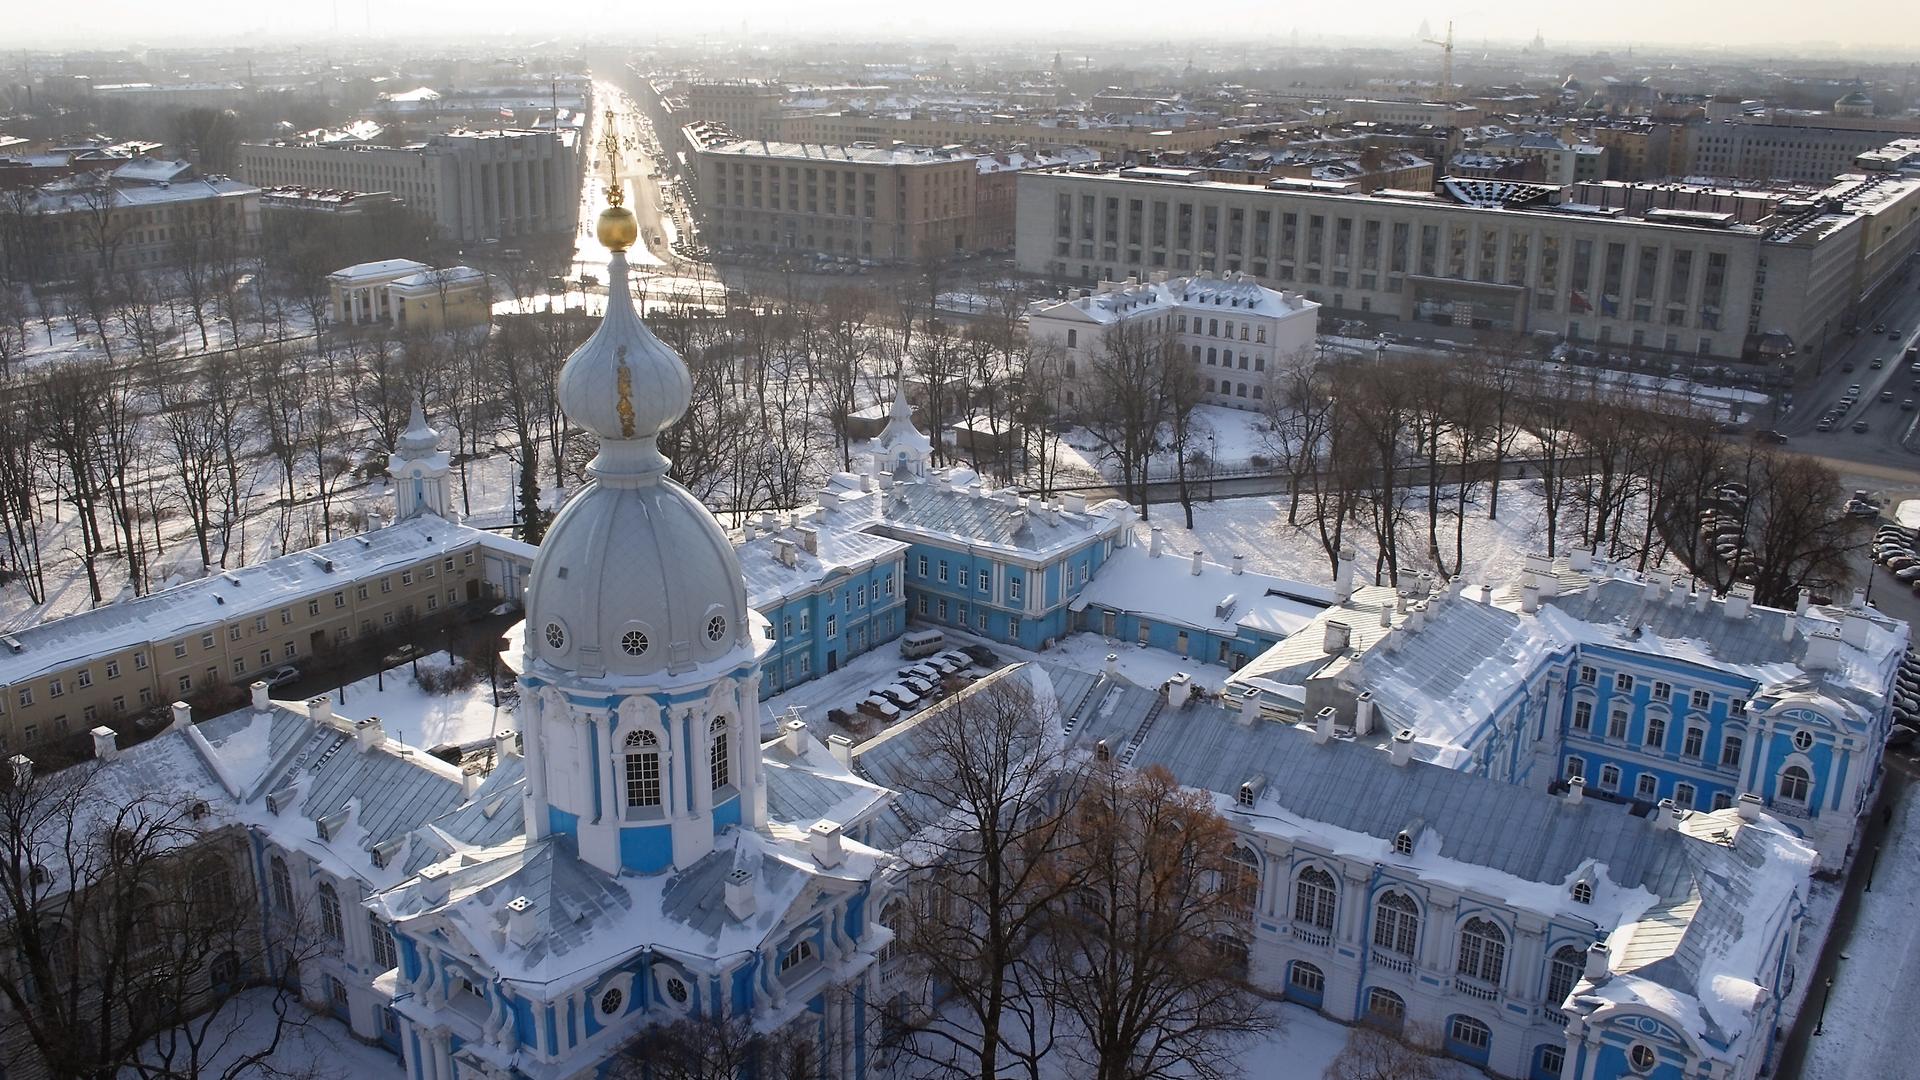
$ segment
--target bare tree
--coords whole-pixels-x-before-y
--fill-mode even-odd
[[[937,1012],[910,1001],[888,1005],[891,1025],[911,1032],[902,1047],[945,1076],[997,1080],[1012,1068],[1035,1078],[1052,1045],[1051,1018],[1040,989],[1036,937],[1074,882],[1059,866],[1069,840],[1063,788],[1071,783],[1064,751],[1050,730],[1051,707],[1024,673],[1015,670],[958,695],[915,727],[914,766],[894,782],[904,793],[899,807],[911,840],[900,853],[908,865],[907,901],[894,928],[907,966],[947,995]]]
[[[1166,378],[1169,368],[1184,364],[1184,359],[1174,359],[1177,349],[1167,320],[1135,318],[1108,326],[1092,361],[1087,384],[1087,427],[1120,471],[1123,488],[1139,507],[1142,520],[1149,518],[1149,468],[1167,412]]]
[[[705,1014],[649,1028],[623,1046],[609,1064],[604,1075],[614,1080],[737,1080],[743,1075],[772,1080],[799,1080],[811,1076],[812,1047],[782,1033],[757,1032],[748,1016],[723,1017]]]
[[[294,917],[262,925],[242,833],[219,822],[196,792],[130,790],[108,777],[100,764],[90,763],[39,777],[23,766],[0,780],[0,928],[11,962],[0,966],[0,995],[12,1009],[10,1024],[55,1078],[77,1080],[126,1075],[148,1078],[211,1077],[232,1080],[255,1071],[287,1032],[307,1021],[305,1008],[290,1008],[298,989],[276,984],[275,975],[321,951]],[[270,986],[272,1018],[267,1045],[228,1055],[232,1016],[250,987]],[[223,1069],[210,1071],[216,1057],[234,1058]]]
[[[1394,1031],[1372,1023],[1362,1023],[1350,1027],[1347,1042],[1323,1072],[1323,1080],[1438,1080],[1441,1074],[1438,1063],[1430,1050],[1431,1042],[1410,1031]]]
[[[1076,795],[1068,821],[1069,842],[1062,846],[1059,881],[1072,884],[1071,898],[1048,930],[1049,1005],[1078,1031],[1061,1046],[1094,1080],[1156,1080],[1175,1077],[1218,1078],[1240,1075],[1239,1043],[1275,1028],[1280,1022],[1244,980],[1245,944],[1258,881],[1236,856],[1236,836],[1207,793],[1183,790],[1170,774],[1157,766],[1139,772],[1108,764],[1096,766]]]
[[[1761,604],[1791,608],[1796,602],[1799,589],[1837,590],[1850,585],[1854,554],[1864,545],[1870,521],[1839,512],[1846,493],[1835,470],[1814,458],[1781,452],[1754,442],[1735,467],[1748,489],[1747,538],[1752,553],[1755,600]]]

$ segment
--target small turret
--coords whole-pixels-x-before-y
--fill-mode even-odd
[[[394,484],[395,506],[395,521],[402,521],[424,513],[450,517],[449,481],[452,456],[446,451],[439,449],[440,433],[429,425],[420,401],[414,400],[408,425],[397,441],[387,468]]]

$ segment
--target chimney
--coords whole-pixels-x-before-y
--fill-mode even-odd
[[[1594,942],[1588,948],[1585,959],[1584,974],[1586,981],[1596,986],[1606,983],[1610,978],[1610,953],[1604,942]]]
[[[1117,659],[1117,653],[1110,653],[1105,655],[1104,666],[1104,674],[1110,678],[1118,678]]]
[[[1566,801],[1570,804],[1580,804],[1583,800],[1585,783],[1582,775],[1569,778],[1566,796]]]
[[[1152,526],[1150,532],[1149,556],[1156,558],[1161,556],[1165,547],[1163,530],[1158,526]]]
[[[252,707],[257,711],[265,711],[270,708],[269,687],[265,681],[254,681],[250,686]]]
[[[1325,626],[1323,649],[1326,653],[1333,654],[1343,653],[1349,646],[1351,639],[1351,628],[1347,623],[1337,620],[1329,620]]]
[[[1085,495],[1078,493],[1069,493],[1062,496],[1063,509],[1071,513],[1085,513],[1087,508]]]
[[[1795,617],[1784,615],[1778,620],[1778,636],[1780,641],[1784,643],[1790,643],[1794,637],[1798,621]]]
[[[1665,829],[1672,828],[1677,823],[1674,802],[1670,798],[1660,800],[1650,815],[1650,824],[1659,829]]]
[[[835,733],[830,735],[827,741],[828,747],[835,761],[845,768],[851,769],[851,759],[853,744],[852,740],[841,734]]]
[[[1712,596],[1712,591],[1708,588],[1703,588],[1695,595],[1695,604],[1696,610],[1702,613],[1707,612]]]
[[[796,718],[788,721],[781,725],[784,747],[791,754],[797,756],[803,754],[806,748],[807,726],[804,721]]]
[[[171,730],[183,730],[193,724],[191,708],[185,701],[174,701],[171,706],[172,716]]]
[[[725,878],[724,901],[729,912],[735,920],[744,922],[756,915],[757,907],[753,875],[744,867],[734,867]]]
[[[508,757],[520,755],[516,732],[510,729],[503,729],[494,732],[495,756],[496,765]]]
[[[1482,604],[1491,604],[1493,596],[1493,586],[1489,583],[1483,582],[1479,588],[1479,599]]]
[[[1541,592],[1540,587],[1530,575],[1521,591],[1522,600],[1521,605],[1522,612],[1531,614],[1538,611]]]
[[[470,798],[479,788],[483,781],[483,774],[476,768],[462,770],[461,783],[463,798]]]
[[[1350,549],[1342,549],[1338,554],[1334,585],[1338,601],[1344,603],[1349,600],[1354,590],[1353,582],[1355,566],[1355,553]]]
[[[1384,602],[1380,606],[1379,625],[1384,628],[1391,626],[1392,618],[1394,611],[1394,605]]]
[[[784,566],[791,568],[797,564],[797,546],[792,540],[782,537],[776,537],[773,541],[775,552],[779,562]]]
[[[1762,808],[1762,800],[1753,792],[1743,792],[1737,798],[1735,804],[1736,813],[1739,819],[1746,822],[1758,821]]]
[[[1392,764],[1396,766],[1405,766],[1411,758],[1414,739],[1414,734],[1411,728],[1403,728],[1394,735],[1390,749],[1390,759]]]
[[[1802,668],[1811,671],[1821,671],[1834,669],[1838,664],[1841,635],[1833,629],[1821,629],[1808,636],[1806,646],[1802,658]]]
[[[13,785],[17,789],[23,789],[31,784],[33,776],[33,764],[31,759],[22,754],[16,754],[9,758],[9,763],[11,767]]]
[[[1867,606],[1866,601],[1866,590],[1863,588],[1855,588],[1852,592],[1852,600],[1849,607],[1855,610],[1862,610]]]
[[[1850,610],[1843,613],[1840,625],[1840,633],[1843,642],[1854,648],[1863,649],[1867,646],[1872,625],[1872,619],[1862,610]]]
[[[117,735],[112,728],[102,725],[91,729],[90,733],[93,737],[95,758],[103,761],[111,760],[118,756]]]
[[[809,554],[818,554],[818,528],[811,526],[803,526],[795,529],[801,539],[801,544]]]
[[[1245,555],[1242,553],[1235,553],[1232,557],[1232,574],[1237,576],[1244,574]]]
[[[1536,583],[1540,587],[1540,596],[1550,596],[1557,595],[1558,579],[1554,576],[1551,557],[1540,553],[1530,553],[1525,557],[1524,571],[1532,574]]]
[[[1373,728],[1374,718],[1374,698],[1371,691],[1364,691],[1356,697],[1355,714],[1355,732],[1357,736],[1365,736],[1370,734]]]
[[[1586,572],[1592,569],[1593,563],[1591,554],[1586,549],[1576,549],[1569,555],[1569,567],[1575,571]]]
[[[1723,602],[1723,615],[1731,620],[1744,620],[1749,614],[1753,601],[1753,590],[1751,586],[1743,584],[1736,584],[1731,589]]]
[[[357,748],[363,753],[379,747],[385,742],[382,721],[376,716],[370,716],[354,724],[354,737]]]
[[[532,944],[537,932],[536,905],[526,896],[517,896],[506,904],[508,939],[515,947],[525,949]]]
[[[1811,589],[1803,587],[1798,590],[1795,612],[1796,616],[1805,616],[1811,605]]]
[[[1665,601],[1667,585],[1666,579],[1658,575],[1654,575],[1645,585],[1645,591],[1648,601],[1656,604]]]
[[[1199,576],[1203,573],[1204,559],[1204,550],[1196,548],[1192,554],[1190,570],[1191,575],[1195,576]]]
[[[1421,600],[1411,606],[1408,619],[1405,628],[1416,632],[1424,628],[1427,620],[1429,601]]]
[[[1313,739],[1316,744],[1326,744],[1333,736],[1336,713],[1334,708],[1328,706],[1321,709],[1315,714],[1315,724]]]
[[[311,720],[317,724],[328,724],[333,720],[332,701],[331,696],[323,694],[310,699],[307,703]]]
[[[1665,599],[1670,605],[1679,606],[1684,605],[1687,599],[1689,583],[1685,577],[1677,575],[1669,581],[1669,589]]]
[[[448,898],[450,883],[448,879],[451,872],[446,866],[435,864],[423,868],[418,874],[420,896],[429,903],[438,905],[445,902]]]
[[[1185,672],[1177,672],[1167,681],[1166,690],[1169,707],[1176,710],[1182,708],[1192,696],[1193,685],[1190,674]]]
[[[742,525],[741,534],[743,544],[752,542],[756,536],[755,528],[750,520]]]
[[[809,851],[818,865],[830,869],[840,865],[844,857],[841,824],[822,818],[808,828]]]

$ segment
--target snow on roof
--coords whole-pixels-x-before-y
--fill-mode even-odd
[[[1013,488],[998,492],[975,491],[961,484],[972,480],[972,472],[957,468],[944,477],[936,475],[924,482],[898,481],[883,490],[843,494],[824,516],[833,523],[844,513],[854,526],[876,528],[884,534],[911,541],[922,538],[935,542],[956,542],[1027,557],[1063,553],[1102,537],[1117,536],[1127,508],[1115,499],[1078,513],[1021,497]]]
[[[141,157],[133,159],[113,169],[112,174],[116,180],[148,183],[175,180],[194,168],[190,161]]]
[[[1158,282],[1104,282],[1090,295],[1066,300],[1037,302],[1030,307],[1031,314],[1046,317],[1059,317],[1073,311],[1098,323],[1111,324],[1150,311],[1204,307],[1209,311],[1220,310],[1282,318],[1319,309],[1319,305],[1298,294],[1268,288],[1244,273],[1215,278],[1210,272]]]
[[[442,287],[449,287],[485,281],[485,274],[479,270],[462,264],[438,269],[424,269],[390,281],[389,286],[398,290],[435,290]]]
[[[736,544],[750,606],[765,611],[791,598],[808,593],[829,578],[865,570],[905,552],[906,543],[854,529],[824,528],[802,524],[770,529],[756,528],[754,537]],[[815,551],[809,551],[803,528],[812,530]],[[788,566],[782,559],[783,549],[794,562]]]
[[[328,279],[344,283],[356,283],[373,279],[392,280],[397,277],[425,272],[431,269],[427,264],[408,259],[388,259],[355,264],[328,274]]]
[[[82,661],[166,640],[247,617],[271,606],[346,587],[360,579],[479,543],[514,554],[527,546],[427,514],[372,531],[165,589],[144,596],[12,631],[10,636],[20,648],[0,650],[0,685],[16,684]]]
[[[1073,605],[1076,610],[1093,604],[1193,629],[1233,635],[1241,627],[1279,637],[1290,636],[1311,623],[1317,615],[1335,602],[1334,594],[1322,587],[1262,573],[1237,573],[1227,566],[1203,560],[1196,575],[1193,558],[1169,553],[1155,557],[1146,546],[1132,545],[1114,551]]]
[[[86,211],[102,205],[102,201],[110,195],[113,207],[132,208],[204,199],[242,196],[258,193],[258,189],[227,176],[179,181],[163,181],[100,188],[97,184],[56,186],[50,185],[33,196],[33,209],[37,212],[51,214]]]

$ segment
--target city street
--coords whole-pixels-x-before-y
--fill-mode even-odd
[[[1884,290],[1882,302],[1859,314],[1860,334],[1844,339],[1846,346],[1824,360],[1817,374],[1803,375],[1795,387],[1793,409],[1769,426],[1790,437],[1793,450],[1820,457],[1912,471],[1920,468],[1920,456],[1909,448],[1920,411],[1902,411],[1900,403],[1907,398],[1920,402],[1920,376],[1911,371],[1902,353],[1920,339],[1920,289],[1910,261],[1904,275]],[[1821,418],[1855,384],[1862,386],[1860,400],[1829,433],[1816,430]],[[1867,422],[1869,430],[1861,434],[1851,429],[1858,420]],[[1886,330],[1875,334],[1873,327],[1884,323]],[[1890,393],[1892,401],[1880,401],[1882,392]],[[1877,358],[1884,365],[1876,371],[1871,365]],[[1889,339],[1889,331],[1897,331],[1898,339]]]
[[[657,181],[649,177],[655,166],[651,148],[651,135],[645,115],[628,94],[612,81],[595,80],[593,110],[589,119],[584,150],[590,160],[582,192],[573,275],[586,275],[605,283],[607,252],[594,235],[598,218],[607,205],[606,186],[611,174],[604,148],[607,111],[612,110],[621,144],[619,176],[627,207],[634,212],[639,222],[643,244],[628,253],[629,263],[636,268],[665,268],[673,263],[660,208],[660,195]]]

